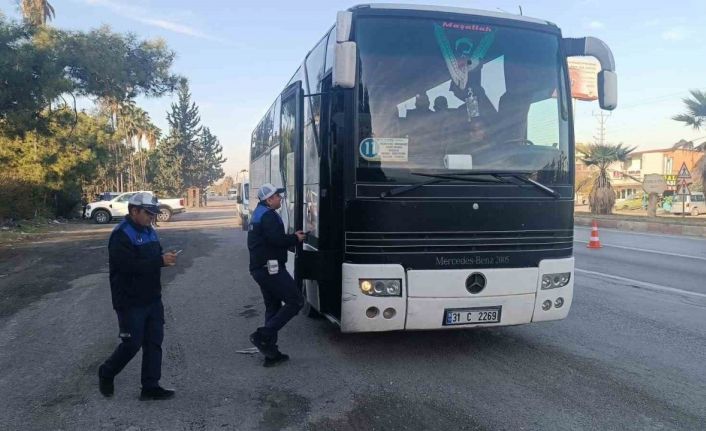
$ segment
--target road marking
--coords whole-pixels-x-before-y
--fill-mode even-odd
[[[665,255],[676,257],[686,258],[699,260],[706,261],[706,257],[697,256],[674,253],[662,251],[654,250],[632,247],[613,245],[602,243],[602,247],[609,247],[628,250],[650,253]],[[575,239],[574,242],[588,244],[590,241],[578,240]]]
[[[608,274],[575,268],[575,273],[580,273],[597,276],[609,279],[626,283],[638,287],[664,292],[674,293],[702,298],[706,298],[706,294],[699,293],[675,288],[655,284]]]

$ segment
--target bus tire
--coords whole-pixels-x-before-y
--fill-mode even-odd
[[[246,216],[242,216],[241,214],[241,227],[243,231],[248,231],[249,223],[249,218]]]
[[[320,313],[310,304],[307,298],[307,294],[306,287],[307,284],[305,280],[302,284],[302,291],[304,302],[302,309],[302,314],[307,317],[313,319],[318,319],[322,317]]]
[[[694,216],[698,216],[700,214],[698,208],[693,208],[691,212],[691,215]]]

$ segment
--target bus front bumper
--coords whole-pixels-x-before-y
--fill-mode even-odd
[[[570,309],[573,295],[574,258],[543,260],[537,268],[434,270],[405,271],[401,265],[369,265],[343,264],[343,279],[341,321],[341,332],[362,332],[466,328],[515,325],[541,321],[566,319]],[[361,279],[397,279],[402,281],[402,295],[394,297],[380,297],[365,295],[360,289]],[[451,326],[447,320],[447,310],[499,310],[499,321],[491,323],[475,322]],[[542,290],[542,279],[545,274],[570,274],[569,281],[565,286]],[[474,295],[467,290],[466,281],[474,274],[482,274],[488,286]]]

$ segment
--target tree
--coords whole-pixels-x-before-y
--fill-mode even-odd
[[[47,21],[52,20],[55,16],[55,8],[46,0],[18,0],[24,21],[33,26],[42,26],[46,25]]]
[[[57,110],[49,126],[50,133],[44,134],[29,132],[23,137],[0,137],[0,190],[0,217],[18,217],[25,218],[40,214],[52,214],[67,215],[80,198],[82,188],[93,181],[97,171],[101,165],[107,162],[107,143],[112,137],[112,130],[107,123],[107,118],[80,113],[76,118],[72,108],[64,107]]]
[[[616,145],[604,144],[593,144],[588,147],[584,155],[581,159],[584,164],[590,167],[595,165],[598,169],[598,174],[594,180],[593,187],[589,196],[589,206],[592,213],[597,214],[611,214],[616,198],[610,180],[608,173],[608,169],[611,164],[618,161],[623,162],[627,161],[630,153],[635,150],[635,147],[629,148],[625,147],[621,144]]]
[[[108,106],[112,106],[114,112],[124,102],[142,95],[149,97],[158,97],[171,92],[175,89],[180,77],[171,73],[171,68],[175,55],[161,39],[140,41],[133,33],[125,35],[113,32],[109,27],[105,26],[89,32],[62,32],[61,55],[65,57],[69,65],[67,75],[75,85],[77,94],[92,97],[97,97]]]
[[[673,117],[673,120],[681,122],[686,126],[690,126],[697,131],[706,128],[706,92],[698,90],[690,90],[691,98],[684,98],[683,102],[686,108],[686,112]],[[696,148],[701,150],[704,154],[701,158],[697,168],[701,174],[701,187],[706,187],[706,144],[702,144]]]
[[[53,9],[47,1],[22,1],[20,5],[27,18],[23,23],[9,22],[0,13],[0,167],[0,217],[16,217],[38,212],[40,205],[55,213],[66,211],[62,202],[70,203],[78,191],[100,191],[121,189],[126,179],[132,187],[143,187],[146,183],[148,162],[156,156],[141,149],[143,139],[153,149],[161,134],[134,102],[137,96],[157,97],[173,90],[180,79],[170,71],[175,54],[160,40],[140,41],[134,35],[113,33],[107,26],[88,32],[56,30],[30,20],[38,10],[39,5],[44,8],[43,24],[53,16]],[[76,95],[98,101],[103,110],[93,113],[79,112],[76,105]],[[7,201],[13,203],[15,209],[8,209]]]
[[[198,186],[199,174],[198,172],[201,164],[200,137],[202,130],[200,123],[200,119],[199,110],[195,103],[191,101],[191,94],[189,90],[188,81],[185,79],[181,79],[178,88],[178,99],[176,103],[172,103],[171,110],[167,115],[167,119],[170,129],[170,139],[174,142],[176,151],[181,157],[181,176],[185,187]]]
[[[184,190],[184,185],[181,173],[182,169],[183,158],[178,151],[178,146],[179,138],[176,134],[171,134],[163,139],[158,146],[152,164],[152,181],[153,187],[159,196],[165,197],[181,196]]]
[[[7,23],[0,14],[0,135],[9,137],[22,136],[28,131],[47,132],[55,109],[49,109],[53,103],[65,104],[62,98],[72,92],[73,85],[65,72],[66,63],[57,53],[58,48],[57,31],[50,29],[39,29],[25,24]]]
[[[151,120],[148,113],[134,103],[134,101],[128,101],[122,105],[119,111],[120,119],[119,126],[120,136],[124,138],[125,148],[128,156],[129,182],[128,189],[133,190],[144,189],[148,186],[146,174],[147,156],[147,151],[143,150],[143,141],[153,142],[159,136],[160,132],[158,128],[152,124]]]
[[[178,91],[178,100],[171,105],[171,110],[167,116],[170,129],[168,138],[161,143],[168,147],[162,150],[158,149],[159,166],[173,165],[178,158],[180,166],[179,178],[184,188],[193,187],[198,187],[205,196],[207,187],[224,175],[222,164],[226,161],[222,156],[222,148],[216,136],[207,128],[202,126],[198,106],[192,101],[187,79],[182,79],[179,84]],[[175,170],[161,175],[159,184],[165,188],[169,184],[170,190],[175,190],[171,187],[178,183]],[[162,156],[167,159],[161,161]],[[180,195],[184,190],[179,190]]]
[[[232,177],[230,176],[226,176],[217,186],[217,190],[218,194],[222,196],[226,196],[228,195],[228,191],[232,188],[235,183]]]
[[[197,170],[197,180],[195,185],[201,189],[202,194],[206,194],[206,188],[224,176],[224,172],[222,166],[226,161],[222,156],[222,148],[216,136],[212,134],[209,128],[204,127],[199,138],[199,158]]]

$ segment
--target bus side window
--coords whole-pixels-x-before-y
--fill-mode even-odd
[[[326,51],[325,63],[324,72],[324,76],[328,72],[333,69],[334,54],[336,42],[336,28],[334,27],[331,31],[328,36],[328,41]]]
[[[286,222],[288,233],[293,233],[295,230],[294,210],[300,198],[296,195],[295,180],[295,157],[294,148],[296,136],[296,97],[291,97],[283,101],[281,108],[280,157],[279,169],[282,176],[282,182],[286,189],[286,208],[282,208],[282,215]]]

